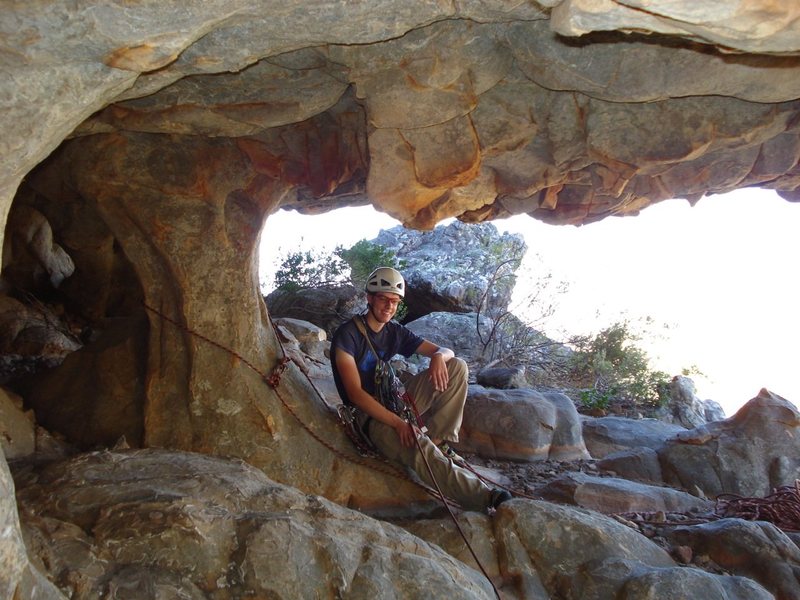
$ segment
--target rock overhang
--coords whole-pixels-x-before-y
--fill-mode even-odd
[[[649,204],[677,196],[690,199],[747,186],[772,187],[789,200],[798,198],[800,149],[800,61],[795,8],[754,0],[724,7],[693,7],[664,2],[612,2],[599,7],[587,0],[562,2],[398,5],[373,2],[354,6],[325,2],[298,5],[216,2],[178,8],[168,5],[132,7],[94,3],[46,16],[32,6],[15,8],[5,19],[8,80],[5,151],[10,158],[3,184],[6,211],[21,176],[67,137],[79,138],[107,133],[156,133],[153,144],[167,144],[177,136],[231,138],[255,172],[284,182],[276,205],[314,214],[340,206],[370,203],[412,228],[428,229],[449,216],[473,223],[523,213],[552,224],[584,224],[613,215],[635,214]]]

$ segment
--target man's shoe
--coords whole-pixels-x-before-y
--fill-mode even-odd
[[[438,445],[439,449],[445,457],[455,462],[465,462],[463,458],[454,451],[447,441],[445,441]]]
[[[490,497],[490,504],[491,508],[497,509],[501,504],[513,498],[511,493],[503,489],[496,488],[491,491]]]

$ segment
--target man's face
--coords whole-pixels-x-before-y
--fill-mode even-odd
[[[378,322],[385,323],[389,322],[395,314],[402,299],[398,294],[381,292],[368,295],[368,305],[373,316]]]

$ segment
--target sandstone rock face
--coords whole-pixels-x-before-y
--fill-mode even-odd
[[[15,598],[37,600],[62,600],[67,597],[61,593],[58,588],[49,581],[29,559],[27,549],[20,530],[20,523],[15,502],[14,483],[4,456],[0,452],[0,594],[4,598]]]
[[[610,416],[597,418],[584,419],[582,423],[584,440],[591,456],[595,458],[602,458],[613,453],[633,448],[647,448],[656,449],[661,447],[665,440],[680,432],[685,431],[684,427],[669,424],[653,419],[634,419]]]
[[[448,216],[472,223],[523,213],[550,223],[588,223],[608,216],[634,214],[652,203],[761,184],[798,201],[800,43],[796,7],[763,0],[695,6],[688,3],[579,1],[424,3],[267,2],[216,0],[199,3],[112,3],[91,1],[43,8],[39,2],[9,4],[0,19],[1,122],[0,233],[11,258],[25,248],[26,273],[35,286],[56,286],[91,324],[88,344],[73,366],[45,382],[36,394],[37,411],[51,415],[83,444],[110,443],[120,432],[135,443],[244,458],[276,480],[347,505],[376,511],[425,504],[428,498],[413,484],[349,462],[350,445],[297,363],[286,363],[255,282],[255,250],[264,219],[281,207],[317,214],[338,206],[371,204],[409,227],[427,229]],[[563,573],[577,573],[566,585],[589,597],[698,594],[696,575],[665,577],[639,566],[674,568],[648,546],[605,563],[602,556],[619,554],[611,541],[575,536],[572,524],[563,527],[571,554],[557,567],[534,563],[556,543],[540,536],[554,512],[523,505],[516,511],[525,524],[502,529],[529,597],[555,595]],[[159,513],[127,506],[103,514],[103,526],[92,532],[123,560],[187,531],[158,529],[173,518],[208,535],[229,532],[233,521],[214,522],[188,504]],[[219,579],[193,580],[164,561],[155,568],[134,564],[115,570],[112,594],[154,586],[198,598]],[[741,415],[743,438],[778,440],[776,454],[752,455],[753,464],[770,463],[759,489],[797,475],[790,428],[774,431]],[[40,530],[65,544],[48,556],[56,566],[64,558],[104,572],[79,524],[65,525],[61,539],[44,524]],[[45,589],[28,570],[14,540],[7,571],[23,597]],[[256,539],[239,575],[251,586],[265,588],[260,560],[277,546]],[[378,550],[364,561],[365,570],[416,571],[416,559]],[[455,592],[488,597],[486,586],[456,568],[438,571]],[[227,568],[190,536],[175,564]],[[317,503],[287,492],[306,516],[277,524],[281,532],[307,533]],[[97,324],[107,319],[146,319],[123,343]],[[701,468],[729,439],[720,425],[719,444],[693,433]],[[152,526],[153,537],[131,541],[126,527],[131,520]],[[12,200],[28,217],[4,238]],[[96,379],[102,387],[69,415],[60,401],[75,403]],[[721,597],[739,597],[731,582],[705,581]],[[308,541],[289,564],[308,565],[314,544]],[[667,453],[662,455],[666,478],[685,477]],[[249,513],[236,522],[245,538],[260,515]],[[593,566],[575,559],[586,546],[597,549]],[[264,383],[276,365],[286,368],[277,387]],[[709,466],[708,479],[727,477],[727,466]],[[364,595],[381,595],[362,577]],[[768,406],[793,423],[797,414]]]
[[[245,463],[186,453],[155,451],[91,453],[26,475],[26,482],[19,490],[24,537],[37,560],[51,569],[50,574],[71,598],[97,598],[123,589],[126,597],[149,598],[152,588],[169,597],[312,597],[316,596],[385,597],[400,593],[408,597],[492,598],[489,581],[439,549],[396,527],[369,518],[321,499],[275,483]]]
[[[555,393],[543,394],[530,389],[495,390],[472,384],[469,389],[458,447],[467,452],[474,452],[486,457],[525,461],[542,460],[548,458],[556,460],[573,460],[589,457],[582,439],[578,414],[571,400],[564,395]]]
[[[732,417],[724,421],[712,422],[698,428],[681,433],[673,437],[657,450],[665,482],[689,490],[696,486],[709,498],[725,493],[762,497],[778,487],[793,484],[800,476],[800,415],[795,407],[784,399],[763,389],[760,394],[745,405]]]
[[[612,214],[630,214],[658,200],[763,183],[792,195],[796,189],[798,77],[797,9],[761,0],[689,10],[673,2],[621,3],[565,0],[517,5],[495,2],[405,7],[377,1],[353,7],[318,0],[298,7],[242,0],[205,2],[182,12],[168,5],[120,7],[92,3],[46,15],[31,6],[15,6],[3,23],[6,78],[3,155],[11,158],[1,184],[5,212],[21,177],[71,133],[81,135],[118,130],[169,134],[261,138],[272,174],[299,184],[285,204],[313,212],[335,204],[370,201],[407,224],[427,228],[444,217],[460,215],[471,222],[526,212],[551,222],[584,222]],[[315,136],[320,120],[332,117],[345,103],[350,105],[335,137]],[[310,143],[291,149],[286,132],[306,128]],[[335,149],[343,139],[357,151],[346,158]]]
[[[146,348],[135,385],[124,386],[123,404],[141,412],[141,443],[246,457],[276,478],[342,501],[348,494],[328,477],[336,461],[320,449],[311,461],[302,460],[308,440],[275,391],[262,389],[264,376],[282,355],[254,282],[255,247],[265,217],[283,207],[316,214],[337,206],[371,203],[410,227],[427,229],[448,216],[475,223],[522,212],[552,223],[585,223],[612,215],[634,214],[652,202],[755,185],[774,187],[788,198],[796,197],[798,156],[798,60],[793,10],[754,0],[734,12],[717,6],[718,19],[680,14],[650,4],[634,18],[614,2],[591,11],[604,16],[603,33],[568,40],[586,5],[573,2],[396,5],[373,2],[355,6],[319,1],[296,6],[238,0],[177,8],[160,4],[121,6],[90,2],[45,13],[35,4],[14,4],[2,19],[3,122],[0,222],[19,186],[18,202],[36,207],[61,237],[87,206],[106,227],[100,260],[81,259],[102,273],[103,289],[110,289],[121,255],[131,268],[135,301],[149,306]],[[291,398],[317,398],[299,369],[290,368],[280,393]],[[318,420],[326,408],[317,400],[297,406],[303,423]],[[321,419],[333,445],[347,444],[333,422]],[[92,303],[81,300],[98,320],[108,299]],[[765,85],[777,69],[783,74],[778,85]],[[67,208],[57,225],[53,206]],[[682,27],[666,28],[664,19],[680,21]],[[40,407],[58,401],[50,393]],[[762,14],[771,16],[765,32]],[[110,363],[95,361],[94,371]]]

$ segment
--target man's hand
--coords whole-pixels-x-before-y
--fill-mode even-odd
[[[397,433],[401,443],[405,447],[413,447],[416,443],[416,438],[421,432],[414,426],[410,424],[398,417],[396,422],[392,425]]]
[[[429,369],[429,378],[434,387],[437,392],[442,392],[447,389],[449,381],[449,374],[446,362],[444,356],[440,353],[437,352],[431,356],[431,359]]]

